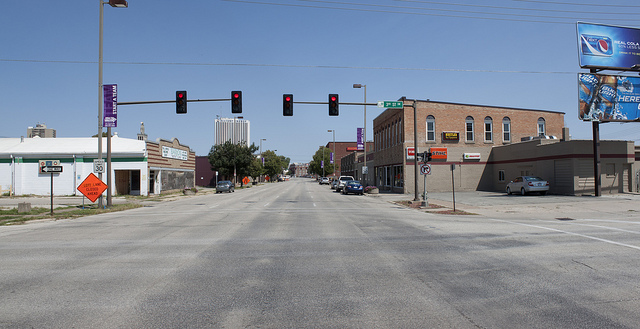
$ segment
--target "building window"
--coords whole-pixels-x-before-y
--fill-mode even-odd
[[[404,185],[403,166],[394,166],[394,175],[393,186],[397,188],[402,188]]]
[[[537,122],[538,132],[538,136],[542,136],[546,135],[546,126],[544,118],[540,117]]]
[[[508,117],[504,117],[506,118],[503,118],[503,142],[511,142],[511,131],[510,133],[511,124],[510,120]]]
[[[499,170],[498,173],[498,181],[500,182],[504,182],[505,180],[505,171],[503,170]]]
[[[484,130],[485,142],[493,142],[492,125],[492,118],[490,117],[485,117],[484,122]]]
[[[436,136],[435,129],[435,117],[431,115],[429,115],[426,120],[426,141],[429,142],[435,142],[435,134]]]
[[[467,142],[474,142],[474,121],[473,117],[469,116],[468,116],[465,121],[466,141]]]

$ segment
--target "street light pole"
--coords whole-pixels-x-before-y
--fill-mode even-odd
[[[364,142],[364,165],[362,171],[363,182],[363,186],[367,186],[368,171],[367,160],[367,119],[366,112],[367,114],[366,95],[366,83],[365,85],[359,84],[355,84],[354,83],[353,88],[360,88],[364,87],[364,129]]]
[[[263,168],[264,166],[264,161],[262,151],[262,141],[266,141],[267,140],[263,138],[261,139],[260,140],[260,159],[262,166]],[[260,179],[259,179],[262,183],[262,173],[260,175]]]
[[[334,174],[333,172],[334,178],[336,175],[336,163],[337,165],[336,156],[336,152],[335,135],[335,130],[329,130],[326,132],[332,132],[333,134],[333,158],[334,170]]]
[[[99,88],[99,95],[98,100],[99,104],[98,109],[98,159],[102,160],[102,139],[103,117],[103,36],[104,14],[104,4],[108,4],[113,7],[125,8],[129,6],[126,0],[110,0],[106,2],[99,0],[99,82],[98,80]],[[107,191],[108,205],[110,205],[111,198],[110,197],[111,193],[110,170],[110,164],[107,169],[108,171],[107,175],[108,177],[107,185],[108,189]],[[103,206],[103,200],[101,194],[98,205],[101,209]],[[102,173],[98,173],[98,177],[102,180]],[[108,128],[108,138],[110,135],[110,128]]]

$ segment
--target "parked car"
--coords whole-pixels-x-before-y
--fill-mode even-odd
[[[219,181],[216,186],[216,193],[227,192],[229,192],[230,193],[235,191],[235,185],[233,182],[229,181]]]
[[[330,188],[332,189],[336,189],[338,184],[338,180],[332,180],[330,184]]]
[[[350,193],[363,195],[364,194],[364,190],[362,185],[361,185],[359,181],[353,180],[349,180],[351,181],[347,181],[343,187],[342,192],[345,195]]]
[[[337,179],[336,191],[340,192],[344,186],[347,181],[354,180],[353,176],[339,176],[338,181]]]
[[[328,177],[323,177],[319,180],[319,184],[321,185],[325,184],[329,185],[330,183],[330,181]]]
[[[506,190],[507,194],[518,193],[522,195],[532,192],[538,192],[542,195],[545,195],[549,189],[549,182],[539,177],[535,176],[519,176],[514,179],[507,184]]]

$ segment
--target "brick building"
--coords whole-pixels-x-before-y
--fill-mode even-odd
[[[458,177],[456,181],[457,190],[495,190],[491,175],[487,175],[489,157],[493,147],[507,145],[538,136],[554,136],[548,138],[557,139],[562,138],[564,123],[564,113],[560,112],[440,102],[426,100],[415,100],[417,111],[418,153],[436,149],[444,153],[444,157],[430,163],[432,168],[427,191],[447,191],[451,189],[451,164],[457,165],[455,172]],[[414,101],[403,97],[404,109],[387,109],[374,120],[374,147],[373,172],[375,179],[369,181],[383,190],[405,193],[414,193],[415,170],[413,157],[408,153],[414,146],[414,112],[412,106]],[[422,178],[419,185],[419,190],[423,189]]]

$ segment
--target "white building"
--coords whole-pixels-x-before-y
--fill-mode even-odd
[[[15,195],[51,195],[51,173],[40,173],[40,160],[59,160],[62,167],[62,172],[53,174],[53,195],[81,195],[77,188],[88,175],[93,172],[93,160],[98,158],[98,138],[0,138],[0,193]],[[146,142],[114,136],[111,140],[112,172],[112,195],[121,194],[148,195],[148,168]],[[103,181],[106,181],[107,174],[103,173]],[[106,138],[103,138],[103,145],[107,145]],[[103,158],[106,158],[106,152],[103,152]]]
[[[249,146],[250,138],[250,124],[249,120],[245,120],[241,118],[220,118],[215,120],[215,145],[223,144],[228,141],[230,141],[234,144],[239,144]]]

